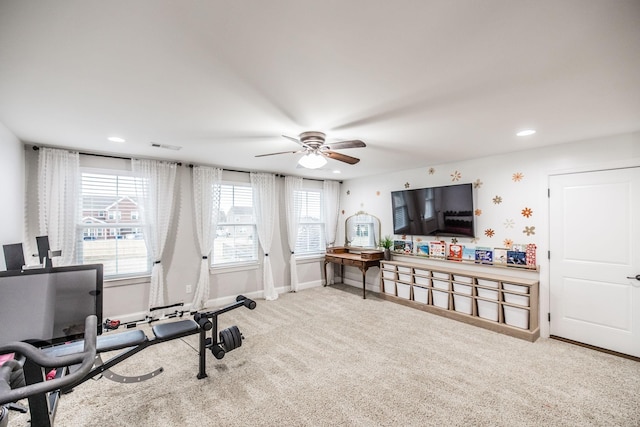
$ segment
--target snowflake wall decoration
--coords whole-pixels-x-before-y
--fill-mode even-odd
[[[350,190],[347,190],[346,193],[348,195],[350,195]]]
[[[475,243],[474,244],[479,242],[479,238],[472,238],[471,241],[471,243]]]
[[[490,238],[494,236],[495,232],[493,229],[486,229],[484,232],[485,235]]]
[[[462,176],[460,172],[456,170],[455,172],[450,175],[452,178],[452,180],[453,182],[458,181],[460,180]]]
[[[473,183],[473,187],[477,189],[478,188],[482,187],[483,183],[480,179],[478,179]]]
[[[533,212],[534,211],[530,208],[526,207],[521,211],[523,217],[529,218],[532,216]]]
[[[480,216],[482,214],[482,210],[480,209],[475,209],[474,213],[475,213],[476,216]]]
[[[523,233],[527,235],[528,236],[535,235],[535,226],[530,226],[532,227],[525,226]]]
[[[497,195],[493,198],[493,202],[494,204],[498,204],[502,203],[502,197],[501,197]]]
[[[515,224],[515,221],[512,219],[506,219],[504,223],[505,228],[513,228]]]
[[[504,247],[511,249],[513,245],[513,241],[510,239],[505,239],[503,242]]]
[[[451,239],[451,243],[453,244],[457,244],[458,243],[458,239],[454,237]]]
[[[406,182],[404,185],[404,186],[407,190],[410,186],[409,182]]]
[[[378,196],[380,196],[381,192],[379,191],[377,191],[376,194]]]
[[[430,169],[429,167],[428,173],[431,175],[435,174],[435,168],[431,167]]]
[[[520,172],[519,172],[512,174],[512,180],[515,182],[519,182],[524,178],[524,174]]]

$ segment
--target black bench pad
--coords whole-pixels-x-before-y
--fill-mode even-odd
[[[140,330],[134,330],[125,332],[98,336],[96,346],[98,353],[121,349],[141,344],[147,340],[147,336]],[[47,355],[58,357],[82,352],[84,348],[84,341],[81,340],[70,343],[42,349]]]
[[[153,325],[152,330],[157,339],[162,340],[167,340],[181,336],[189,335],[191,333],[195,333],[198,329],[198,324],[193,320],[187,319],[182,321]]]

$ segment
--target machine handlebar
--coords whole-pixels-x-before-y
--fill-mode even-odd
[[[80,364],[79,368],[70,374],[48,381],[32,384],[12,390],[7,386],[11,372],[21,366],[19,364],[6,362],[0,368],[0,405],[12,402],[35,395],[52,391],[71,385],[80,380],[89,373],[94,364],[96,353],[97,329],[97,318],[94,314],[86,318],[85,323],[84,345],[83,352],[60,357],[50,356],[33,346],[22,342],[13,342],[0,346],[0,354],[12,352],[21,354],[39,366],[47,368],[63,367]]]

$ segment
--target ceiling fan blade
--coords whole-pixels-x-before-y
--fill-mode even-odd
[[[306,146],[305,144],[301,142],[298,138],[291,137],[286,135],[281,135],[281,136],[294,142],[302,146]]]
[[[304,152],[304,150],[301,150],[297,151],[288,151],[265,154],[257,155],[254,157],[262,157],[275,155],[284,154],[294,154]]]
[[[339,153],[331,151],[326,151],[322,152],[322,154],[329,158],[347,163],[352,165],[357,163],[361,160],[360,159]]]
[[[366,147],[366,145],[363,141],[359,140],[349,140],[345,141],[335,142],[332,143],[324,144],[324,146],[332,150],[340,149],[355,148]]]

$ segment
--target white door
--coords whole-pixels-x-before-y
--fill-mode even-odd
[[[560,337],[634,356],[640,357],[640,279],[640,253],[640,167],[551,176],[550,184],[550,334]]]

